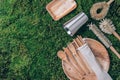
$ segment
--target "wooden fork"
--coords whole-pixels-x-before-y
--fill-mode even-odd
[[[66,72],[64,73],[68,73],[65,75],[69,75],[71,77],[76,79],[77,80],[81,80],[82,78],[82,76],[78,71],[71,63],[68,59],[66,54],[62,51],[58,51],[57,56],[62,60],[63,60],[64,63],[63,64],[64,67]],[[76,77],[76,75],[77,75],[77,76]]]
[[[82,70],[80,66],[79,68],[79,66],[72,54],[68,48],[64,48],[64,52],[67,54],[68,58],[71,63],[78,71],[79,74],[80,72],[80,75],[84,75],[83,70]]]
[[[84,63],[82,59],[84,59],[80,57],[83,57],[78,55],[80,54],[77,53],[75,48],[72,43],[68,45],[68,46],[70,50],[73,54],[73,55],[76,60],[78,64],[78,67],[79,65],[82,69],[83,73],[87,74],[90,73],[85,64],[85,61]]]
[[[85,69],[88,69],[85,71],[89,71],[89,73],[93,73],[93,71],[89,66],[89,65],[86,60],[85,60],[83,56],[80,52],[81,51],[77,51],[80,57],[83,61],[84,66],[85,64]],[[74,46],[76,46],[76,50],[77,49],[83,45],[85,43],[82,39],[82,38],[79,37],[79,38],[74,39],[73,43],[74,41],[73,45],[74,43]]]

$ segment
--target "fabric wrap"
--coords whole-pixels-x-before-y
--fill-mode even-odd
[[[82,54],[88,63],[91,68],[95,73],[97,77],[97,80],[112,80],[112,79],[109,74],[102,69],[100,65],[97,61],[91,50],[87,44],[87,43],[82,46],[78,48],[78,52],[79,50],[81,55]]]

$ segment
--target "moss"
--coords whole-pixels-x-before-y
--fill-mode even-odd
[[[47,11],[46,12],[45,6],[52,0],[0,0],[0,80],[68,80],[63,71],[61,65],[61,61],[58,59],[57,55],[57,51],[61,49],[67,45],[72,39],[76,37],[76,35],[81,35],[84,37],[88,37],[93,38],[98,40],[96,36],[90,31],[86,25],[91,21],[98,24],[98,22],[90,18],[89,10],[93,3],[98,2],[104,0],[90,0],[88,3],[88,0],[76,0],[78,4],[77,8],[69,14],[60,20],[58,21],[53,21],[51,17]],[[70,37],[65,31],[62,26],[63,26],[63,23],[70,19],[74,16],[81,11],[83,11],[89,16],[89,20],[88,23],[81,28],[74,37]],[[113,78],[113,80],[119,80],[120,78],[120,68],[119,66],[120,62],[118,58],[108,49],[109,53],[110,53],[111,63],[109,73]],[[108,18],[112,19],[117,29],[117,31],[120,35],[120,28],[119,30],[120,22],[119,24],[120,18],[115,14],[116,7],[111,7],[111,8],[107,16]],[[120,52],[119,46],[120,44],[117,39],[113,36],[109,35],[105,35],[113,42],[113,46]],[[120,1],[116,0],[116,4],[119,5]],[[110,14],[114,12],[114,14]]]

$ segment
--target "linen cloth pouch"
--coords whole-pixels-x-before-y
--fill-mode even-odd
[[[79,52],[80,50],[80,54],[82,54],[84,58],[84,60],[85,58],[88,63],[90,68],[91,67],[92,70],[94,71],[97,78],[97,80],[113,80],[108,73],[103,70],[100,65],[97,61],[94,55],[93,54],[93,53],[89,47],[87,43],[85,43],[85,44],[77,49]]]

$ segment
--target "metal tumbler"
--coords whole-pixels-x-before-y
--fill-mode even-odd
[[[64,26],[63,24],[64,28],[70,36],[73,36],[79,29],[81,27],[88,21],[88,19],[87,15],[83,12],[82,12],[78,14],[74,17],[65,23],[64,22]]]

